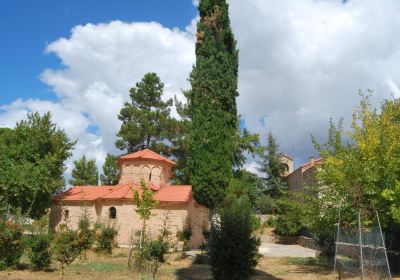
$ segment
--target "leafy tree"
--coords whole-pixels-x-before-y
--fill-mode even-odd
[[[194,197],[197,202],[211,209],[215,208],[224,198],[224,191],[228,186],[232,177],[232,167],[234,163],[236,154],[239,149],[239,130],[236,104],[238,69],[238,52],[235,39],[230,26],[227,2],[220,0],[201,0],[198,7],[200,15],[200,19],[197,25],[196,54],[196,62],[190,76],[191,88],[189,105],[192,121],[189,142],[189,157],[188,162],[190,178],[194,191]]]
[[[309,186],[304,197],[308,199],[305,217],[307,225],[316,232],[325,233],[326,229],[332,229],[337,220],[338,206],[342,206],[342,221],[353,221],[360,209],[363,211],[365,223],[374,218],[375,210],[379,211],[382,226],[387,228],[395,224],[400,224],[400,124],[400,99],[384,100],[378,112],[369,102],[369,97],[361,94],[362,100],[353,115],[352,128],[347,132],[348,142],[344,141],[344,131],[340,120],[338,127],[331,122],[328,140],[326,144],[319,144],[313,139],[317,151],[319,152],[324,164],[318,170],[315,185]],[[311,191],[315,196],[308,195]]]
[[[15,129],[2,129],[0,133],[0,200],[5,204],[11,206],[12,209],[21,209],[22,214],[27,214],[32,217],[39,217],[43,215],[46,209],[50,207],[52,195],[61,190],[65,184],[63,176],[65,169],[65,160],[71,156],[71,150],[76,142],[70,140],[64,131],[60,129],[52,122],[50,112],[41,116],[37,113],[28,113],[27,119],[17,123]]]
[[[172,120],[170,116],[170,109],[172,105],[172,99],[163,102],[162,98],[164,85],[160,80],[156,73],[146,73],[140,82],[136,83],[136,87],[130,88],[130,102],[125,103],[118,116],[122,123],[120,130],[117,135],[119,138],[116,142],[117,149],[126,150],[130,153],[148,148],[158,153],[169,155],[169,149],[166,140],[168,140],[169,127]]]
[[[114,185],[118,184],[120,175],[120,171],[117,160],[117,157],[112,155],[108,153],[105,159],[105,161],[103,167],[103,174],[100,176],[102,185]]]
[[[84,155],[82,158],[73,162],[74,163],[74,167],[71,174],[72,178],[69,182],[71,185],[78,186],[85,186],[90,185],[94,186],[98,185],[98,173],[95,159],[89,159],[88,161]]]
[[[267,175],[267,184],[265,192],[275,199],[281,197],[284,191],[288,187],[284,180],[283,176],[286,166],[282,161],[282,155],[279,151],[279,146],[271,132],[269,132],[268,137],[268,141],[267,145],[265,149],[266,153],[261,155],[260,166],[259,170]]]
[[[211,228],[209,243],[209,250],[210,262],[212,265],[212,271],[214,279],[233,280],[249,279],[257,264],[258,254],[258,247],[261,241],[252,233],[253,225],[252,213],[249,201],[245,198],[240,198],[225,206],[220,212],[220,221],[214,219]]]

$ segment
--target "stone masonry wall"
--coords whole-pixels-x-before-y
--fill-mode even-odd
[[[140,230],[142,226],[142,222],[135,210],[136,207],[132,201],[116,200],[114,201],[110,200],[96,203],[88,203],[84,205],[80,203],[71,203],[61,206],[55,204],[52,209],[50,219],[50,226],[54,231],[60,223],[64,223],[65,210],[69,210],[68,219],[68,225],[75,229],[77,228],[79,219],[83,214],[86,211],[93,223],[97,221],[114,223],[118,229],[119,233],[117,241],[119,245],[129,246],[131,235]],[[196,204],[193,199],[189,203],[177,205],[165,204],[159,204],[153,211],[153,215],[147,223],[150,234],[156,236],[163,225],[164,220],[168,215],[168,229],[172,232],[172,237],[176,236],[177,231],[181,230],[187,221],[190,221],[192,228],[192,237],[189,243],[189,248],[197,248],[202,244],[203,240],[202,232],[203,226],[207,224],[208,217],[208,213],[207,209]],[[116,219],[109,219],[109,211],[110,207],[116,207]]]

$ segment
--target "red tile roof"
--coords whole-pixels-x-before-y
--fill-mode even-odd
[[[151,159],[161,161],[163,161],[169,164],[170,165],[175,165],[176,163],[148,149],[146,149],[134,153],[128,154],[119,158],[120,161],[134,159]]]
[[[137,189],[141,193],[139,185],[134,184],[119,184],[121,185],[109,186],[76,186],[72,187],[63,193],[52,198],[57,201],[61,200],[66,201],[96,201],[104,199],[120,200],[129,199],[133,199],[132,189]],[[188,203],[192,198],[192,186],[187,185],[183,186],[169,186],[163,187],[157,190],[152,189],[155,192],[154,199],[160,202],[179,203]]]

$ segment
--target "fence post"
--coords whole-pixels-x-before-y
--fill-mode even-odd
[[[360,210],[358,213],[358,219],[359,235],[359,239],[360,253],[360,257],[361,275],[361,279],[363,280],[365,279],[364,270],[363,250],[362,238],[361,223]]]
[[[337,258],[338,245],[340,232],[341,213],[341,205],[340,203],[339,210],[338,219],[337,230],[335,246],[335,250],[334,265],[334,270],[333,274],[335,280],[336,277],[336,274]],[[340,278],[340,271],[339,273],[339,280]]]
[[[382,242],[382,245],[384,249],[384,251],[387,267],[388,269],[389,279],[392,279],[391,275],[390,268],[388,260],[388,258],[386,250],[385,242],[384,240],[382,231],[379,217],[378,213],[376,210],[376,214],[379,228]]]

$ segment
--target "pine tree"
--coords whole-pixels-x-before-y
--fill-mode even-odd
[[[82,158],[73,162],[74,163],[74,167],[72,171],[72,179],[68,181],[71,185],[78,186],[86,186],[90,185],[94,186],[98,185],[98,172],[96,164],[95,159],[89,159],[88,161],[84,155]]]
[[[116,147],[122,150],[126,149],[129,153],[149,148],[158,153],[169,155],[169,148],[165,141],[168,140],[169,130],[172,120],[170,116],[170,109],[172,105],[172,99],[163,102],[162,98],[164,85],[160,80],[156,73],[146,73],[140,82],[136,83],[136,87],[130,88],[130,102],[125,103],[118,116],[122,123],[120,130],[117,135],[120,139],[116,140]]]
[[[112,155],[108,153],[105,159],[105,161],[103,165],[103,173],[100,177],[102,186],[103,185],[114,185],[118,184],[119,181],[120,171],[117,160],[117,157]]]
[[[282,155],[279,151],[279,146],[276,141],[276,140],[271,132],[269,132],[268,137],[268,142],[266,148],[266,153],[261,155],[261,158],[259,171],[265,173],[267,176],[267,184],[266,193],[272,197],[276,198],[280,197],[283,193],[287,186],[284,180],[283,175],[286,168],[287,168],[285,164],[282,160]]]
[[[235,39],[230,26],[228,11],[228,6],[225,0],[200,0],[199,7],[200,19],[197,26],[196,55],[196,62],[190,77],[192,89],[190,96],[190,103],[192,119],[188,160],[191,180],[194,190],[194,196],[197,202],[211,209],[215,208],[223,199],[225,189],[228,185],[232,176],[232,169],[235,159],[235,155],[239,148],[238,142],[239,132],[237,110],[236,106],[238,70],[238,52]]]

